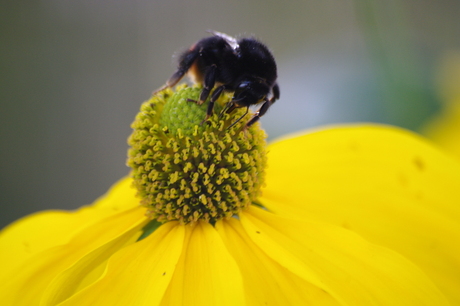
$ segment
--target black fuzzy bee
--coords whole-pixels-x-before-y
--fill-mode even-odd
[[[273,56],[265,45],[253,38],[243,38],[239,40],[220,32],[209,31],[214,35],[200,40],[180,56],[177,70],[160,90],[173,86],[179,82],[187,72],[194,81],[202,83],[204,87],[198,101],[194,101],[200,105],[206,101],[212,89],[215,89],[210,99],[205,120],[212,115],[215,101],[219,98],[223,91],[233,92],[233,98],[226,106],[223,112],[231,113],[235,108],[247,107],[246,113],[230,126],[238,122],[247,114],[249,106],[262,103],[261,107],[247,123],[247,128],[259,120],[280,96],[280,90],[276,82],[277,78],[277,67]]]

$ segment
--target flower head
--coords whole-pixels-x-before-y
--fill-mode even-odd
[[[460,240],[460,190],[460,164],[413,134],[394,128],[368,125],[331,128],[308,133],[278,141],[265,148],[263,135],[258,124],[242,131],[244,120],[229,129],[229,125],[242,116],[241,112],[219,117],[218,107],[209,123],[203,123],[203,107],[186,101],[196,99],[196,88],[182,88],[176,93],[165,91],[144,104],[135,122],[128,162],[133,168],[132,177],[123,179],[92,205],[73,212],[46,212],[27,217],[6,228],[1,235],[0,299],[3,305],[344,305],[444,305],[460,303],[460,248],[456,242]]]
[[[242,131],[245,123],[241,120],[229,129],[236,117],[241,117],[243,110],[236,112],[232,116],[228,114],[218,115],[224,101],[229,101],[228,96],[216,101],[215,113],[204,125],[202,122],[206,115],[206,108],[187,100],[198,100],[201,88],[191,88],[183,87],[175,94],[170,90],[164,90],[143,105],[132,126],[134,131],[129,140],[130,146],[128,163],[133,169],[133,178],[143,205],[148,208],[148,213],[151,218],[161,222],[177,220],[184,224],[202,219],[213,224],[220,219],[228,219],[255,202],[260,194],[266,161],[265,146],[265,135],[260,128],[252,128]]]

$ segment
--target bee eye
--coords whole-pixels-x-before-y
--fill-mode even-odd
[[[249,88],[250,82],[245,81],[245,82],[240,83],[238,86],[239,89],[245,89]]]

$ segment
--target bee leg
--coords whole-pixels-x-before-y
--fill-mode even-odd
[[[271,97],[270,102],[272,104],[277,100],[280,98],[280,90],[278,84],[275,84],[272,89],[273,96]]]
[[[275,84],[272,89],[272,93],[273,95],[270,99],[266,99],[265,101],[260,108],[255,114],[248,122],[245,127],[246,130],[248,128],[256,122],[266,113],[269,108],[274,102],[280,98],[280,90],[278,84]]]
[[[183,77],[188,71],[195,61],[199,55],[200,53],[196,50],[189,50],[187,51],[181,55],[179,62],[178,67],[176,71],[167,81],[165,85],[153,92],[154,95],[156,93],[167,88],[170,88],[177,84]]]
[[[210,116],[212,115],[215,101],[220,97],[225,87],[223,84],[215,89],[212,95],[207,108],[207,113],[205,118],[202,122],[202,123],[209,119]]]
[[[217,74],[217,66],[214,64],[209,67],[205,73],[204,80],[204,87],[200,94],[199,101],[196,103],[199,105],[203,104],[209,96],[210,92],[214,87]]]
[[[230,102],[227,104],[228,106],[227,110],[226,108],[226,113],[231,113],[235,108],[236,110],[237,106],[234,102]]]
[[[247,123],[245,127],[245,129],[248,128],[255,123],[266,113],[270,106],[274,103],[275,99],[269,99],[271,100],[266,99],[265,101],[259,109],[254,115]]]

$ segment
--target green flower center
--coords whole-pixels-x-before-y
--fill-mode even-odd
[[[229,114],[220,115],[224,105],[232,99],[228,95],[224,95],[215,103],[214,114],[205,122],[201,123],[206,116],[207,104],[199,105],[188,100],[198,100],[202,88],[179,86],[176,93],[169,89],[159,92],[143,104],[132,126],[134,130],[128,141],[131,147],[128,153],[128,164],[132,169],[132,176],[143,206],[147,207],[147,215],[152,219],[162,222],[177,220],[184,224],[204,220],[213,224],[218,220],[232,217],[253,203],[260,194],[266,162],[265,143],[265,134],[258,123],[244,130],[246,122],[250,119],[250,114],[232,127],[227,128],[245,113],[246,109],[238,109]]]

